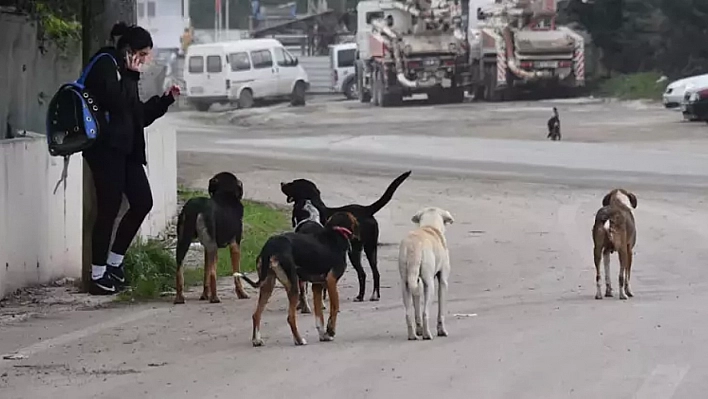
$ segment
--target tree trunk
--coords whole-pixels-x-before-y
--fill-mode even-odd
[[[129,25],[136,23],[135,0],[82,0],[82,56],[85,65],[96,51],[107,43],[113,25],[119,21],[123,21]],[[96,214],[95,191],[91,171],[87,162],[83,159],[83,232],[82,247],[83,251],[82,260],[82,289],[87,292],[91,279],[92,231]]]

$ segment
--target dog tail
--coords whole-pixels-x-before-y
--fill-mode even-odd
[[[418,248],[410,248],[407,244],[402,244],[399,256],[402,275],[405,284],[408,291],[409,292],[414,295],[419,295],[421,282],[420,275],[422,264],[422,258],[423,256],[422,249]]]
[[[602,207],[597,213],[595,219],[595,230],[600,230],[606,235],[610,242],[614,242],[613,237],[616,233],[616,229],[614,224],[612,221],[612,213],[610,207]]]
[[[397,189],[410,175],[412,171],[407,171],[396,178],[388,187],[382,196],[382,197],[370,205],[365,208],[372,217],[374,215],[390,202],[394,194]]]

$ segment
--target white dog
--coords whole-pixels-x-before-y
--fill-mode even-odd
[[[438,278],[438,304],[437,335],[443,337],[448,335],[444,323],[444,308],[450,270],[449,253],[445,236],[445,226],[454,222],[452,215],[448,211],[434,207],[422,208],[411,218],[419,227],[411,232],[401,241],[399,249],[399,267],[403,299],[406,313],[406,321],[409,340],[416,340],[419,335],[428,340],[433,339],[429,326],[429,319],[428,314],[434,286],[434,279]],[[421,316],[421,282],[424,296],[423,310]],[[415,311],[415,329],[413,323],[413,316],[411,304]]]

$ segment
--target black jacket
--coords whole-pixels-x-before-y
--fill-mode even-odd
[[[100,135],[96,143],[87,152],[91,152],[111,149],[119,152],[134,161],[146,164],[144,128],[150,125],[165,114],[168,108],[175,100],[172,95],[154,96],[145,102],[140,101],[138,85],[140,73],[127,69],[125,57],[121,55],[114,47],[104,47],[98,51],[94,57],[100,53],[107,53],[113,56],[118,66],[108,57],[103,56],[93,66],[86,79],[85,86],[96,100],[102,113],[108,111],[108,120],[99,117]]]

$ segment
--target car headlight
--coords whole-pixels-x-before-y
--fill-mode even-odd
[[[689,101],[692,102],[698,101],[699,99],[699,94],[697,93],[692,93],[689,97]]]

